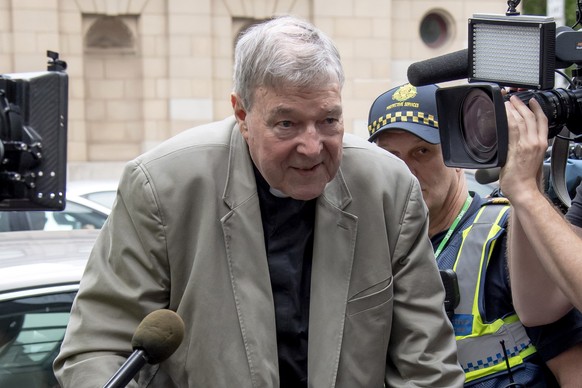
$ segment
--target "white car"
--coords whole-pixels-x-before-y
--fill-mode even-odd
[[[0,325],[0,387],[58,387],[52,368],[52,363],[59,351],[69,318],[71,306],[78,289],[80,280],[89,255],[99,231],[95,230],[48,231],[8,232],[0,234]]]
[[[67,194],[65,210],[59,211],[0,211],[0,232],[32,230],[43,230],[47,231],[62,230],[85,229],[101,229],[111,211],[108,207],[101,205],[82,197]]]
[[[113,180],[79,180],[77,181],[69,181],[67,184],[67,194],[76,197],[81,197],[105,207],[111,209],[116,196],[118,182]]]

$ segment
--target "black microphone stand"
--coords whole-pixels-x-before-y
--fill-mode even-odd
[[[148,361],[145,351],[140,349],[136,349],[125,362],[121,367],[110,379],[104,386],[103,388],[125,388],[131,380],[140,370]]]

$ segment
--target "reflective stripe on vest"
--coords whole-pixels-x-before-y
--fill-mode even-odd
[[[453,324],[457,341],[459,361],[465,372],[467,382],[507,370],[502,346],[500,341],[504,341],[510,366],[513,367],[523,363],[523,359],[536,351],[516,314],[488,323],[483,321],[484,302],[483,297],[486,272],[487,266],[498,238],[502,232],[508,216],[509,205],[490,202],[481,206],[473,221],[462,233],[462,242],[453,268],[458,277],[461,299],[453,318]]]

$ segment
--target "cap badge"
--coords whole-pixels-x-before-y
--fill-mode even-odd
[[[392,99],[398,101],[405,101],[409,99],[413,98],[417,95],[417,91],[416,87],[408,83],[402,86],[393,94]]]

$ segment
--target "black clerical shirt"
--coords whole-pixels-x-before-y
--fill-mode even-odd
[[[303,201],[275,196],[270,191],[269,185],[255,168],[267,257],[274,300],[280,383],[281,388],[296,388],[307,387],[307,367],[310,288],[315,210],[315,200]]]

